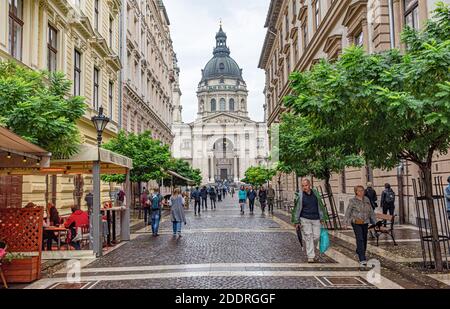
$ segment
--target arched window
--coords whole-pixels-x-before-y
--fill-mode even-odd
[[[220,111],[225,111],[226,109],[226,101],[223,97],[221,100],[220,98]]]
[[[232,97],[229,102],[229,109],[230,111],[234,111],[235,109],[235,101]]]
[[[211,111],[214,112],[215,112],[217,108],[216,104],[216,100],[214,99],[212,99],[211,102]]]

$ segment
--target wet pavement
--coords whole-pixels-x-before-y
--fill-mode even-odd
[[[260,209],[255,209],[255,214],[240,215],[237,198],[228,197],[217,205],[216,210],[203,211],[200,216],[195,216],[192,208],[186,211],[187,223],[183,228],[181,238],[172,236],[172,223],[168,221],[170,217],[166,215],[161,223],[160,236],[155,238],[151,234],[151,229],[138,222],[132,229],[132,240],[122,244],[103,257],[83,264],[80,283],[71,284],[67,282],[65,271],[60,271],[51,278],[43,279],[29,286],[29,288],[117,289],[176,288],[200,289],[205,288],[279,289],[290,288],[300,289],[309,288],[359,288],[363,289],[392,288],[414,288],[420,286],[422,282],[411,282],[411,277],[404,278],[397,272],[384,267],[396,256],[402,256],[406,262],[412,262],[421,254],[416,245],[417,231],[413,228],[400,228],[398,234],[399,246],[395,247],[383,238],[377,248],[373,242],[369,245],[369,256],[374,258],[384,254],[382,265],[373,269],[360,269],[352,245],[354,241],[352,231],[331,232],[332,247],[313,264],[308,264],[305,252],[299,244],[294,228],[289,222],[289,216],[282,210],[276,208],[275,215],[262,214]],[[431,288],[439,284],[445,288],[444,281],[427,276],[427,283]],[[405,248],[417,254],[409,255],[402,254]],[[376,280],[372,280],[374,271],[381,274]]]

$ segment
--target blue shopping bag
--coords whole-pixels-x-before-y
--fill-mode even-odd
[[[320,249],[320,253],[324,253],[329,249],[330,243],[329,239],[328,230],[324,227],[321,228],[320,239],[320,243],[319,245]]]

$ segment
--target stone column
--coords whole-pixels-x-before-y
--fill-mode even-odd
[[[215,182],[215,168],[214,157],[213,155],[209,158],[211,158],[211,181],[209,182]]]
[[[237,155],[234,155],[234,159],[233,166],[234,172],[233,170],[234,174],[234,181],[237,182],[239,181],[238,176],[237,160]]]

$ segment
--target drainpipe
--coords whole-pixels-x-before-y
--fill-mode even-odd
[[[125,76],[124,77],[126,62],[126,31],[125,27],[126,23],[126,3],[122,3],[121,7],[121,11],[119,15],[119,56],[122,67],[120,71],[119,78],[119,94],[118,111],[119,109],[118,116],[118,125],[119,129],[122,129],[123,116],[123,112],[122,108],[123,104],[123,87]]]
[[[394,21],[394,15],[393,4],[393,0],[388,0],[389,19],[390,35],[390,45],[391,49],[394,49],[395,47],[395,37],[394,30],[395,32]]]

